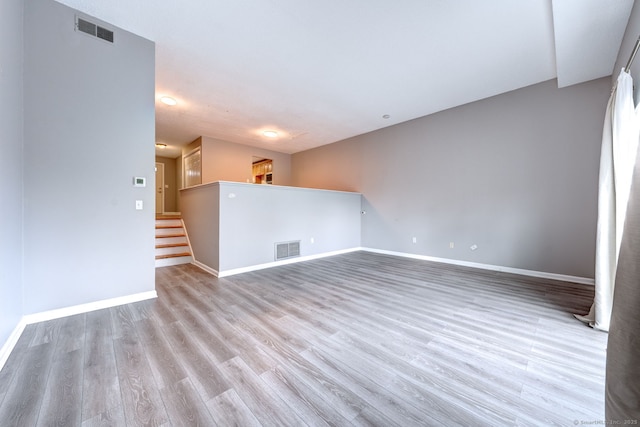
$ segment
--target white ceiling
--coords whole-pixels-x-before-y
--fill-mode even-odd
[[[201,135],[291,154],[557,77],[560,88],[611,74],[634,0],[352,0],[348,1],[252,0],[109,0],[58,0],[64,4],[156,42],[156,140],[170,146],[159,155],[177,157],[181,147]],[[164,94],[178,99],[178,105],[171,108],[157,101]],[[265,138],[261,132],[266,129],[279,131],[278,139]]]

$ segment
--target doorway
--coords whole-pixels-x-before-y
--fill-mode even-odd
[[[260,184],[273,184],[273,163],[272,159],[268,159],[254,156],[252,163],[252,169],[253,183]]]
[[[155,165],[155,176],[156,190],[156,194],[155,207],[156,215],[160,215],[164,213],[164,207],[165,203],[164,198],[164,183],[165,179],[164,168],[164,164],[156,162]]]

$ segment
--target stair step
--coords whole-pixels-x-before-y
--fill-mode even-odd
[[[161,244],[155,246],[157,250],[158,249],[166,248],[181,247],[186,247],[190,246],[187,244],[189,243],[183,242],[179,243]]]
[[[185,237],[185,234],[183,233],[179,234],[156,234],[155,238],[166,238],[181,237]]]
[[[155,267],[161,267],[183,264],[187,264],[193,262],[193,256],[190,250],[181,216],[177,215],[156,215],[156,221],[155,225],[156,231],[156,243]]]
[[[178,244],[188,244],[186,237],[187,236],[178,236],[178,237],[156,238],[155,241],[155,245],[157,246],[161,245]]]
[[[164,259],[168,258],[185,257],[190,257],[192,253],[188,252],[184,252],[182,253],[168,254],[160,255],[156,255],[155,259]]]

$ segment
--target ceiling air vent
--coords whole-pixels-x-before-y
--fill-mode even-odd
[[[275,244],[275,260],[278,260],[300,256],[300,241],[283,242]]]
[[[77,30],[112,43],[114,42],[114,32],[77,16],[76,21],[76,28]]]

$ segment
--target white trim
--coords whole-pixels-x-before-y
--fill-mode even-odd
[[[517,274],[525,276],[541,278],[588,285],[594,285],[594,279],[590,278],[545,272],[509,267],[450,259],[385,250],[361,247],[347,249],[329,252],[279,261],[245,267],[223,271],[218,271],[194,259],[193,264],[213,275],[220,278],[253,271],[327,257],[342,254],[359,251],[363,251],[421,260],[455,265],[508,273]]]
[[[249,186],[255,188],[259,188],[274,189],[295,191],[316,192],[350,194],[363,194],[358,192],[348,191],[332,190],[312,188],[302,187],[298,187],[279,185],[272,184],[266,185],[257,184],[241,182],[221,181],[214,181],[205,183],[198,184],[188,187],[181,188],[180,191],[185,191],[207,187],[230,187],[237,186],[235,187]]]
[[[27,324],[25,321],[24,317],[22,317],[17,325],[12,332],[9,337],[0,350],[0,371],[3,368],[10,355],[18,341]]]
[[[185,238],[188,245],[189,251],[191,254],[193,260],[195,261],[195,255],[193,251],[192,245],[191,245],[187,228],[183,218],[180,218],[181,223],[183,231],[184,231]]]
[[[149,299],[157,298],[157,292],[154,290],[146,292],[119,297],[103,300],[43,312],[26,315],[23,318],[26,324],[36,323],[88,312],[141,301]]]
[[[353,252],[361,250],[360,246],[353,248],[346,249],[299,257],[273,262],[227,270],[218,272],[217,277],[221,278],[238,274],[260,270],[273,267],[297,263],[317,259]]]
[[[174,257],[158,259],[155,260],[155,268],[159,268],[163,267],[187,264],[191,263],[193,261],[193,257],[190,255],[188,256]]]
[[[369,252],[429,261],[449,264],[482,269],[516,274],[533,277],[542,278],[588,285],[594,285],[594,279],[582,277],[560,274],[544,272],[501,266],[472,262],[421,255],[362,247],[361,250]]]
[[[192,264],[209,273],[217,277],[220,277],[218,271],[201,262],[197,261],[194,257]]]

